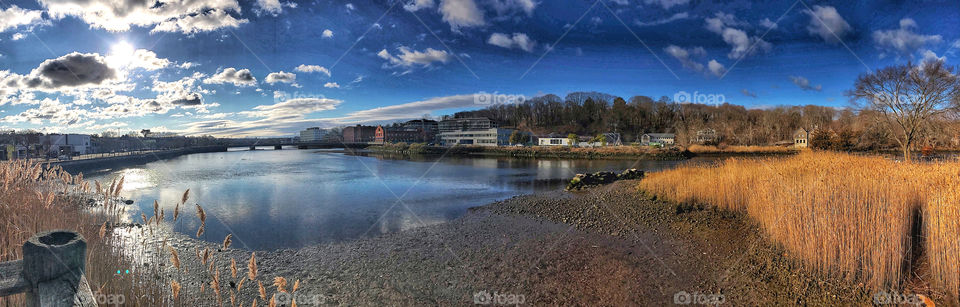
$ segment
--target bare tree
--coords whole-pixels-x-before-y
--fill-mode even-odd
[[[942,61],[931,61],[917,67],[911,63],[883,68],[860,76],[856,81],[853,90],[846,92],[853,104],[861,111],[874,111],[882,115],[877,117],[890,132],[903,151],[905,161],[910,161],[912,147],[920,136],[924,126],[928,124],[934,119],[956,114],[960,100],[960,78],[954,74],[955,68],[946,66]]]

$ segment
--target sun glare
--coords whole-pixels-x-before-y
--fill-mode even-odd
[[[113,66],[119,67],[123,67],[128,65],[134,60],[135,52],[135,48],[129,43],[125,41],[122,41],[115,44],[111,47],[111,52],[108,58],[109,63]]]

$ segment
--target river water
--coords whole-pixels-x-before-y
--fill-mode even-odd
[[[243,148],[225,152],[195,154],[94,174],[88,178],[106,183],[122,175],[125,179],[122,195],[137,202],[133,206],[152,217],[154,200],[158,201],[168,221],[172,218],[174,207],[186,189],[190,189],[190,198],[174,229],[195,237],[199,225],[194,204],[201,204],[207,215],[205,233],[201,239],[219,243],[228,234],[233,234],[233,247],[261,250],[298,247],[349,240],[449,221],[465,213],[467,208],[538,191],[562,188],[575,173],[602,171],[621,171],[630,167],[651,171],[704,160],[670,161],[521,159],[498,157],[435,157],[404,159],[372,155],[348,155],[334,150],[247,150]],[[140,222],[140,212],[131,209],[133,221]]]

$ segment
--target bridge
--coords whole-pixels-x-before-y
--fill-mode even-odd
[[[290,142],[254,142],[256,143],[240,145],[234,144],[231,147],[247,147],[251,150],[256,150],[256,147],[272,147],[276,150],[281,150],[285,146],[295,146],[299,149],[319,149],[342,148],[365,148],[371,145],[370,143],[360,143],[352,142],[348,143],[340,142],[310,142],[306,143]]]

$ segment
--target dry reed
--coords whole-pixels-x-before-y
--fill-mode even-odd
[[[931,267],[934,286],[956,299],[960,285],[960,236],[960,162],[916,163],[903,163],[878,157],[857,156],[831,152],[804,152],[795,156],[778,158],[746,159],[730,158],[712,166],[688,166],[650,174],[638,184],[640,189],[682,204],[712,205],[720,208],[745,212],[758,222],[767,235],[793,255],[825,273],[835,273],[879,287],[898,287],[910,277],[917,252],[925,252]],[[927,242],[918,243],[924,234]]]

